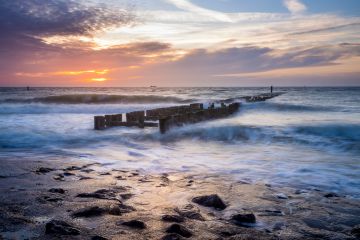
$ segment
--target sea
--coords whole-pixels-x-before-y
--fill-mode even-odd
[[[210,174],[229,176],[237,180],[252,183],[266,183],[279,186],[337,192],[355,198],[360,198],[360,87],[275,87],[274,91],[284,94],[264,102],[250,103],[243,102],[242,96],[250,96],[269,92],[269,88],[167,88],[149,87],[147,88],[29,88],[0,88],[0,159],[13,159],[50,161],[54,160],[69,161],[75,159],[81,161],[96,161],[112,168],[137,169],[147,173],[181,172],[201,175]],[[205,104],[231,98],[242,103],[239,111],[230,117],[173,128],[165,134],[160,134],[158,128],[115,127],[101,131],[94,130],[94,115],[113,114],[200,102]]]

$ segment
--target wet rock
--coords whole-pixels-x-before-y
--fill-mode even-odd
[[[184,237],[189,238],[193,235],[192,232],[185,227],[179,224],[173,224],[168,228],[167,228],[166,232],[169,233],[174,233],[180,235]]]
[[[212,207],[219,210],[224,210],[226,207],[225,203],[222,200],[218,195],[214,194],[210,195],[207,195],[196,197],[192,199],[193,202],[203,206],[210,207]]]
[[[79,180],[86,180],[93,179],[93,178],[86,176],[79,176]]]
[[[170,233],[172,234],[168,234],[163,237],[162,240],[179,240],[183,239],[181,236],[175,233]]]
[[[76,218],[81,217],[86,217],[84,218],[91,217],[100,216],[109,211],[105,209],[97,206],[92,206],[94,207],[87,207],[76,211],[71,215]]]
[[[49,198],[45,198],[46,201],[49,202],[59,202],[64,200],[62,198],[50,197]]]
[[[80,233],[80,231],[74,227],[67,223],[63,221],[57,220],[52,220],[46,224],[45,229],[45,233],[48,234],[70,235],[79,235]]]
[[[121,225],[127,226],[132,228],[139,229],[144,229],[146,228],[146,224],[144,222],[137,220],[129,220],[131,221],[122,222]]]
[[[79,171],[83,172],[88,173],[95,171],[92,169],[83,169]]]
[[[82,168],[83,167],[74,166],[70,166],[68,167],[62,170],[67,171],[81,170]]]
[[[184,221],[184,217],[177,215],[163,215],[162,218],[163,221],[170,222],[175,222],[179,223]]]
[[[338,194],[334,193],[328,193],[323,196],[327,198],[340,197]]]
[[[64,181],[65,179],[64,180],[64,175],[62,174],[58,174],[54,176],[53,179],[59,181]]]
[[[279,193],[275,195],[278,199],[288,199],[289,198],[286,194],[282,193]]]
[[[52,171],[55,171],[55,169],[51,168],[43,167],[41,167],[36,170],[35,171],[36,174],[45,174]]]
[[[135,211],[135,209],[131,206],[126,205],[122,204],[118,204],[120,205],[114,205],[110,206],[109,210],[109,214],[114,215],[121,215],[125,213],[129,213],[133,211]]]
[[[133,195],[134,197],[134,194],[128,193],[124,194],[120,194],[120,197],[125,200],[127,200],[131,198]]]
[[[101,176],[111,175],[111,173],[109,172],[102,172],[98,174]]]
[[[352,228],[351,233],[351,234],[357,238],[358,239],[360,239],[360,224],[358,225],[356,225],[356,226]]]
[[[65,190],[61,188],[53,188],[49,189],[49,192],[54,193],[64,194],[65,192]]]
[[[202,221],[206,220],[204,218],[194,206],[190,204],[189,204],[182,208],[176,208],[174,209],[180,216],[185,217],[191,219]]]
[[[249,224],[249,223],[251,224],[256,223],[256,218],[254,214],[253,213],[249,213],[247,214],[237,214],[232,216],[231,219],[235,221],[237,222],[235,223],[242,224]]]
[[[76,197],[83,198],[94,198],[101,199],[114,200],[118,200],[116,197],[116,193],[114,190],[110,189],[100,189],[96,191],[91,193],[81,193],[76,196]]]
[[[308,191],[304,190],[299,190],[299,189],[295,191],[295,194],[298,195],[308,193]]]
[[[107,238],[99,236],[94,236],[90,239],[93,240],[109,240]]]
[[[285,224],[282,222],[277,222],[273,227],[273,231],[278,231],[282,230],[286,228]]]
[[[76,174],[69,172],[68,172],[67,171],[62,174],[65,176],[72,176]]]
[[[118,180],[126,180],[126,178],[122,176],[116,176],[115,178]]]

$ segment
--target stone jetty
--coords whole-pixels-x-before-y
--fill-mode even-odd
[[[143,111],[137,111],[121,114],[117,114],[101,116],[94,116],[94,130],[103,130],[112,127],[122,126],[125,127],[137,127],[141,128],[148,127],[159,127],[160,133],[164,133],[173,127],[180,127],[186,124],[198,123],[198,122],[222,118],[228,117],[238,111],[241,105],[241,102],[235,102],[230,99],[216,102],[216,104],[211,102],[205,109],[203,103],[193,103],[189,105],[184,105],[169,107],[152,109]],[[260,102],[280,95],[280,93],[274,93],[270,94],[262,94],[254,96],[246,96],[241,98],[237,98],[237,100],[242,99],[247,102]]]

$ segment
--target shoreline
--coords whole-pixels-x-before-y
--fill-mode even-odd
[[[147,174],[135,169],[110,169],[98,163],[73,160],[66,163],[60,160],[50,161],[9,160],[1,160],[2,166],[0,173],[0,239],[182,239],[358,239],[360,228],[360,200],[318,190],[307,190],[234,180],[231,176],[223,176],[211,174],[201,174],[193,175],[189,173],[172,172],[160,174]]]

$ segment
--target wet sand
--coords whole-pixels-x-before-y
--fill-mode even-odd
[[[172,172],[160,174],[151,174],[133,169],[119,169],[97,163],[80,161],[66,162],[53,160],[49,161],[36,161],[16,159],[2,159],[0,174],[0,239],[215,239],[354,239],[360,239],[360,200],[315,189],[296,189],[234,180],[228,176]]]

